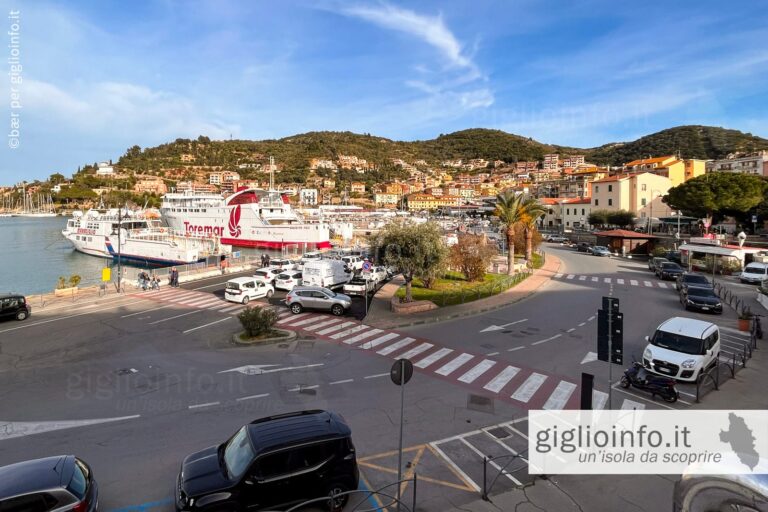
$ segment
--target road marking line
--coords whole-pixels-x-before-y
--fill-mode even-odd
[[[348,336],[354,334],[370,329],[370,327],[366,325],[358,325],[353,327],[339,332],[330,336],[331,339],[337,340]]]
[[[223,313],[230,313],[238,310],[245,309],[243,305],[239,304],[240,305],[236,305],[218,310]]]
[[[153,325],[177,318],[186,316],[202,312],[202,310],[195,310],[193,311],[177,315],[163,319],[152,322],[151,322],[147,325]]]
[[[298,386],[294,388],[288,390],[288,392],[299,392],[303,390],[308,390],[315,389],[319,388],[319,385],[311,385],[309,386]]]
[[[493,352],[486,354],[486,356],[494,356],[499,355],[499,352]]]
[[[658,287],[663,288],[667,288],[667,284],[662,282],[658,282],[660,283],[657,283]]]
[[[314,331],[318,329],[342,322],[344,319],[334,318],[317,324],[305,327],[303,330],[308,331]]]
[[[556,410],[562,409],[567,403],[577,386],[573,383],[565,381],[560,381],[556,388],[543,406],[543,409]]]
[[[604,283],[610,284],[612,280],[611,278],[606,278],[608,277],[604,278]]]
[[[380,374],[376,374],[363,377],[365,378],[363,379],[371,379],[383,377],[388,376],[391,374],[389,373],[384,373]]]
[[[301,320],[305,320],[311,318],[313,319],[318,318],[323,318],[311,313],[301,313],[293,315],[291,318],[281,320],[277,323],[284,325],[289,325],[293,323]]]
[[[173,302],[186,305],[191,305],[202,300],[210,300],[210,297],[201,298],[198,294],[192,294],[194,295],[183,297],[180,299],[174,297]]]
[[[622,285],[626,284],[625,283],[624,279],[617,278],[617,284]]]
[[[588,321],[592,321],[596,318],[595,317],[594,315],[590,317],[586,320]]]
[[[645,405],[641,403],[633,401],[634,400],[625,399],[622,404],[621,409],[622,410],[630,410],[634,409],[641,410],[645,409]]]
[[[303,318],[295,322],[287,322],[282,325],[287,325],[293,327],[298,327],[304,325],[316,323],[323,320],[325,318],[322,316],[316,316],[312,316]]]
[[[487,462],[498,471],[505,475],[509,479],[517,485],[522,485],[522,483],[518,480],[496,463],[492,459]],[[458,439],[471,450],[481,457],[485,458],[486,454],[483,453],[473,445],[467,441],[465,437]]]
[[[588,276],[583,275],[581,276],[579,276],[579,281],[586,281],[587,277]]]
[[[381,329],[372,329],[368,331],[343,341],[344,344],[353,344],[375,335],[385,332]]]
[[[425,357],[413,365],[417,367],[423,369],[436,362],[449,354],[453,352],[453,349],[447,348],[441,348],[441,349]]]
[[[586,322],[582,322],[578,324],[578,327],[582,327],[587,324],[586,323]]]
[[[338,331],[349,327],[355,325],[355,322],[346,321],[348,322],[341,322],[343,323],[321,330],[316,333],[320,335],[324,335]]]
[[[331,382],[330,381],[329,385],[336,385],[354,382],[354,379],[344,379],[346,380],[342,380]]]
[[[566,278],[566,279],[570,280],[574,279],[575,275],[573,274],[568,274]]]
[[[688,396],[692,398],[696,398],[696,395],[689,393],[681,391],[678,391],[680,394]]]
[[[556,279],[558,279],[564,276],[563,275],[562,273],[556,273],[554,277]]]
[[[511,352],[523,349],[526,347],[524,346],[517,346],[519,347],[514,347],[507,350],[509,352]]]
[[[237,397],[236,401],[242,401],[261,398],[269,396],[269,393],[263,393],[265,394],[260,394],[247,396],[238,398]]]
[[[592,396],[592,410],[599,410],[604,408],[607,402],[608,397],[608,393],[593,389]]]
[[[576,328],[571,328],[566,331],[568,333],[572,332],[576,330]]]
[[[364,343],[358,347],[367,350],[374,348],[388,341],[401,336],[397,333],[389,333]]]
[[[591,278],[592,282],[598,282],[599,280],[599,278],[594,276]]]
[[[394,343],[378,351],[377,354],[382,355],[388,355],[412,343],[417,340],[414,338],[406,337],[401,340]]]
[[[165,306],[148,309],[142,311],[121,316],[121,318],[126,318],[130,317],[149,312],[153,312],[158,310],[165,309],[171,307],[171,305],[167,305]]]
[[[477,492],[481,492],[481,488],[464,472],[460,468],[455,462],[451,459],[438,447],[436,443],[429,443],[428,445],[432,452],[442,459],[457,476]]]
[[[201,307],[205,305],[217,303],[222,301],[217,297],[207,297],[201,298],[199,297],[188,301],[180,302],[185,305],[195,307]]]
[[[558,338],[562,336],[562,334],[557,334],[553,336],[552,337],[537,341],[538,342],[533,342],[532,345],[538,345],[546,342],[551,341]]]
[[[432,348],[434,345],[430,343],[422,343],[422,344],[412,348],[398,357],[398,359],[410,359]]]
[[[483,387],[485,389],[495,393],[499,393],[503,387],[507,384],[519,373],[520,369],[513,366],[507,366],[507,367]]]
[[[215,401],[217,402],[213,402],[198,404],[188,406],[188,409],[195,409],[213,406],[220,405],[220,401]]]
[[[526,380],[511,396],[511,398],[521,402],[527,403],[546,380],[549,378],[545,375],[537,373],[532,373]]]
[[[652,404],[666,408],[672,410],[679,410],[658,401],[650,400],[642,396],[632,393],[621,388],[617,382],[611,387],[616,391],[623,393],[637,399],[643,400]]]
[[[485,359],[458,378],[459,381],[469,384],[473,382],[496,364],[496,361],[487,359]]]
[[[181,332],[184,334],[208,327],[213,325],[234,319],[231,316],[229,317],[212,322],[196,327],[183,331]]]
[[[290,317],[293,319],[298,319],[310,315],[310,313],[306,312],[301,313],[295,314],[291,313]],[[277,323],[282,323],[287,321],[284,319]],[[287,316],[289,315],[284,315]]]
[[[636,286],[640,283],[636,280],[630,280],[630,285],[632,286]]]
[[[651,281],[644,281],[645,288],[646,287],[653,287],[653,285]]]
[[[464,364],[470,360],[474,358],[474,356],[467,353],[463,353],[438,369],[434,372],[443,376],[447,376]]]

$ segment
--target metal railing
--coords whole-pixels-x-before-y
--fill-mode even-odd
[[[483,484],[481,494],[481,498],[485,501],[491,501],[489,495],[497,481],[502,476],[510,476],[510,474],[527,467],[528,463],[522,453],[507,454],[496,456],[483,456]],[[496,469],[496,473],[492,480],[488,483],[488,466],[490,465]],[[519,460],[523,461],[523,465],[519,468],[509,471],[509,466],[514,462]],[[496,461],[506,460],[509,459],[502,467]],[[521,484],[520,488],[533,485],[533,482],[526,484]]]

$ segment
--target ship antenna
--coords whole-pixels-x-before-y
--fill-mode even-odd
[[[270,171],[270,191],[274,190],[274,157],[270,155],[269,159]]]

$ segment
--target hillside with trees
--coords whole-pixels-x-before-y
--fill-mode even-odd
[[[620,165],[635,160],[648,157],[678,154],[684,158],[711,159],[719,159],[727,157],[729,153],[742,152],[751,152],[768,148],[768,140],[748,133],[717,127],[689,125],[672,128],[648,135],[631,142],[609,144],[586,151],[587,159],[592,162],[600,164]]]

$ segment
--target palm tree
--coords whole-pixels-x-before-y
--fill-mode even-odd
[[[511,189],[507,189],[496,195],[496,203],[495,214],[499,219],[505,229],[508,251],[507,259],[508,275],[514,275],[514,254],[515,250],[514,243],[516,229],[524,217],[526,211],[522,208],[523,202],[523,196]]]
[[[534,198],[530,197],[523,200],[521,206],[524,211],[521,222],[524,228],[525,238],[526,243],[525,256],[527,261],[531,262],[533,249],[533,234],[536,227],[536,222],[540,217],[546,213],[546,209]]]

